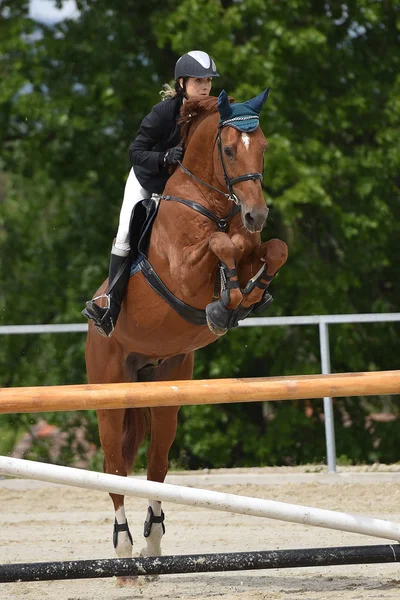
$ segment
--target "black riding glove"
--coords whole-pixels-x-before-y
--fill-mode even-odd
[[[177,146],[170,149],[165,153],[163,162],[165,167],[177,164],[177,162],[182,160],[184,154],[184,150],[182,146]]]

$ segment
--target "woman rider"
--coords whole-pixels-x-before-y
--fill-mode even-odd
[[[110,338],[115,327],[129,279],[131,261],[127,258],[130,254],[129,228],[132,211],[136,203],[150,197],[153,193],[162,194],[169,175],[168,168],[182,159],[184,150],[180,145],[180,129],[178,122],[181,106],[186,99],[201,95],[209,96],[213,77],[219,77],[215,63],[208,54],[202,51],[191,51],[180,57],[175,66],[175,90],[165,93],[166,98],[154,106],[149,114],[143,119],[138,134],[130,146],[129,153],[132,166],[126,183],[116,239],[112,246],[110,261],[108,285],[111,290],[103,296],[107,298],[108,307],[101,307],[93,300],[88,301],[82,314],[93,321],[98,333]]]

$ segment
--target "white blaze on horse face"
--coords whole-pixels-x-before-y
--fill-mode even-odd
[[[242,133],[241,136],[241,138],[246,149],[247,151],[249,148],[250,142],[250,138],[248,134],[246,133]]]

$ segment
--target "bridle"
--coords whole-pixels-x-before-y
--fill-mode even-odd
[[[236,121],[243,121],[249,119],[255,119],[255,117],[234,117],[223,121],[219,123],[217,136],[215,142],[218,146],[218,153],[222,166],[225,180],[229,194],[202,180],[196,176],[178,161],[178,165],[187,176],[201,184],[224,196],[235,204],[235,205],[227,216],[223,218],[219,218],[211,211],[199,203],[178,197],[169,195],[162,195],[159,199],[170,201],[176,201],[196,211],[216,223],[220,231],[226,232],[228,228],[230,220],[240,211],[240,202],[233,190],[232,186],[240,182],[250,180],[260,180],[262,186],[263,173],[249,173],[233,178],[229,178],[223,156],[221,134],[222,128]]]
[[[250,180],[258,180],[263,181],[263,174],[258,172],[254,173],[249,173],[233,178],[229,178],[223,156],[221,132],[223,128],[232,122],[250,119],[254,119],[254,117],[236,117],[221,122],[218,126],[218,131],[216,140],[218,147],[218,153],[222,165],[225,182],[229,192],[228,194],[200,179],[192,173],[178,161],[178,165],[186,175],[207,187],[221,194],[231,201],[238,205],[240,202],[233,190],[233,185],[240,182]]]

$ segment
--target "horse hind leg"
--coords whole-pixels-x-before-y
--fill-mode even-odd
[[[136,449],[141,440],[140,435],[142,430],[139,426],[143,416],[143,409],[136,409],[135,420],[130,413],[135,409],[110,409],[97,411],[99,434],[104,456],[104,471],[107,473],[126,477],[133,462]],[[86,359],[88,383],[110,383],[123,382],[135,379],[135,373],[129,369],[116,341],[112,338],[106,341],[95,332],[93,326],[89,325],[89,332],[86,347]],[[121,558],[130,558],[132,554],[132,539],[125,513],[124,496],[110,493],[114,507],[115,515],[114,522],[113,543],[117,556]],[[137,584],[137,578],[131,577],[117,577],[117,586]],[[134,446],[129,451],[126,447],[126,442],[130,442],[132,438],[136,438]],[[139,433],[135,436],[136,428]]]
[[[177,418],[179,407],[159,407],[151,409],[152,420],[151,429],[151,437],[148,454],[147,480],[163,483],[168,470],[168,457],[169,451],[175,438],[177,427]],[[165,526],[164,522],[165,518],[161,502],[149,498],[149,504],[144,527],[144,536],[147,544],[142,548],[140,554],[144,557],[162,556],[161,545],[162,538],[165,533]]]
[[[119,409],[98,411],[98,416],[100,436],[105,458],[104,463],[104,472],[124,476],[130,472],[137,450],[145,434],[146,429],[144,409]],[[124,501],[124,495],[109,493],[114,505],[115,515],[113,535],[113,544],[118,558],[132,558],[133,542],[125,512]],[[138,585],[138,576],[118,576],[117,581],[117,587],[128,587]]]
[[[122,444],[123,426],[125,415],[125,409],[117,410],[101,410],[97,411],[99,430],[101,443],[104,455],[104,472],[121,476],[127,476],[127,470],[123,460],[122,449]],[[113,543],[116,553],[119,558],[130,558],[132,555],[132,550],[133,542],[126,517],[124,503],[124,495],[109,493],[114,506],[115,515],[113,535]]]
[[[153,407],[151,411],[151,436],[148,454],[147,480],[163,483],[168,471],[168,454],[176,435],[179,407]],[[147,544],[141,550],[141,556],[147,557],[162,556],[161,541],[165,533],[164,518],[161,502],[149,498],[149,505],[144,527],[144,536]],[[191,379],[193,371],[193,353],[171,358],[155,369],[152,375],[154,380],[162,381]]]

